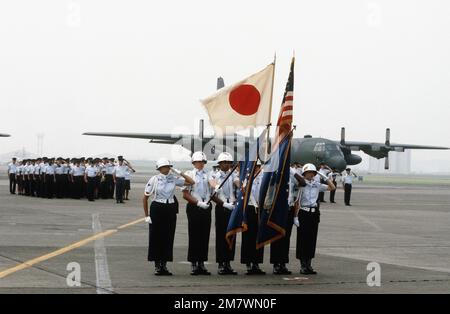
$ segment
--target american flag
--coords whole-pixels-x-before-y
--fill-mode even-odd
[[[259,202],[261,208],[259,215],[259,223],[256,248],[258,249],[284,237],[286,233],[286,225],[293,222],[288,222],[288,213],[289,209],[288,198],[288,186],[290,171],[290,151],[292,135],[293,105],[294,71],[294,62],[294,57],[291,64],[290,71],[277,123],[277,128],[275,141],[269,161],[265,164],[261,181],[260,189]]]
[[[275,140],[275,144],[273,148],[275,150],[277,145],[284,138],[288,135],[292,128],[293,116],[293,100],[294,78],[294,68],[295,58],[293,58],[291,64],[289,77],[287,82],[279,115],[277,122],[277,128]]]

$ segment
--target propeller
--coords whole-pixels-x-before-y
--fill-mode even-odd
[[[389,168],[389,159],[390,141],[390,128],[387,128],[386,131],[385,144],[387,151],[388,149],[387,156],[385,158],[385,167],[384,165],[385,170],[388,170]]]
[[[340,143],[341,145],[345,145],[345,127],[342,127],[341,130],[341,138]]]

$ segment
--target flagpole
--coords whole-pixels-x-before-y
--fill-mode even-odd
[[[268,120],[270,125],[271,118],[271,114],[273,101],[274,83],[274,78],[276,66],[276,53],[275,51],[273,65],[272,81],[272,85],[270,99],[269,111],[269,115]]]
[[[267,125],[266,144],[267,142],[266,149],[266,160],[267,158],[267,157],[270,153],[269,148],[270,150],[269,140],[270,142],[270,136],[271,116],[273,100],[274,86],[274,78],[276,66],[276,51],[274,54],[273,68],[272,79],[271,95],[270,96],[269,115],[268,119],[269,123]]]

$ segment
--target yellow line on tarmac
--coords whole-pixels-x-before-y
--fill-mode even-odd
[[[144,220],[144,218],[139,219],[118,227],[117,229],[106,230],[106,231],[99,233],[74,243],[52,252],[33,259],[29,260],[18,265],[0,272],[0,279],[5,277],[18,271],[29,268],[36,264],[66,253],[80,247],[85,245],[97,239],[109,236],[117,232],[122,229],[136,224]]]

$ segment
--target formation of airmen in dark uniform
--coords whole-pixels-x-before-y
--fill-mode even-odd
[[[8,175],[10,182],[10,194],[16,194],[16,187],[18,195],[51,199],[56,198],[60,199],[65,198],[82,199],[86,198],[90,201],[94,201],[97,199],[113,199],[115,195],[117,203],[123,203],[123,199],[128,200],[128,192],[131,187],[130,183],[131,175],[135,171],[131,164],[120,155],[116,164],[115,158],[61,158],[49,158],[45,157],[33,159],[26,159],[19,161],[14,157],[8,167]]]
[[[208,254],[213,206],[215,202],[215,249],[219,275],[237,275],[231,264],[235,256],[235,244],[230,248],[225,240],[225,236],[232,211],[236,203],[237,192],[240,186],[238,172],[232,172],[233,157],[228,152],[221,153],[212,171],[205,171],[206,157],[203,152],[194,152],[191,159],[193,169],[184,173],[174,168],[171,162],[164,157],[155,162],[159,174],[150,178],[145,188],[143,203],[145,220],[149,225],[149,238],[148,261],[155,263],[155,276],[173,275],[167,268],[167,262],[173,261],[173,248],[179,203],[174,193],[177,186],[182,188],[183,198],[187,201],[186,210],[188,225],[188,246],[187,259],[192,265],[191,275],[212,275],[205,265],[208,260]],[[287,267],[289,260],[290,238],[293,226],[297,227],[296,256],[300,261],[300,273],[311,275],[318,274],[312,267],[312,260],[315,256],[319,221],[320,223],[320,193],[335,191],[338,172],[324,165],[318,171],[313,164],[300,165],[294,162],[290,168],[288,224],[286,230],[286,236],[270,244],[270,262],[273,266],[273,273],[277,275],[288,275],[292,273]],[[256,249],[259,210],[258,199],[262,171],[257,170],[247,208],[247,230],[242,233],[241,258],[240,262],[247,267],[246,275],[264,275],[265,273],[260,267],[264,258],[264,248]],[[348,168],[346,175],[352,172]],[[331,197],[334,203],[334,193]]]

